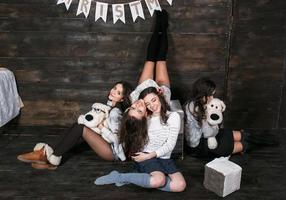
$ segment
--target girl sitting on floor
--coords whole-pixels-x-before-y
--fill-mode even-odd
[[[173,150],[176,144],[180,128],[180,117],[178,113],[174,112],[170,112],[168,104],[171,96],[169,76],[167,71],[166,58],[168,46],[167,34],[168,20],[168,16],[167,12],[163,10],[162,12],[156,11],[156,25],[149,44],[147,52],[147,60],[145,63],[144,68],[139,80],[139,84],[135,90],[130,96],[134,102],[131,106],[125,113],[121,124],[120,141],[123,144],[126,156],[134,161],[138,173],[121,173],[114,171],[107,175],[96,179],[95,184],[99,185],[110,184],[115,184],[119,186],[130,183],[147,188],[156,188],[160,190],[174,192],[180,192],[185,189],[186,183],[184,178],[177,168],[174,162],[170,157]],[[154,69],[156,73],[155,79],[156,83],[153,79],[154,77]]]

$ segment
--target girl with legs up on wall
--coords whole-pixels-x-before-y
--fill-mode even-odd
[[[168,25],[168,16],[167,12],[163,10],[162,12],[156,10],[156,24],[147,51],[147,58],[143,70],[139,79],[139,84],[135,90],[131,95],[133,102],[131,106],[124,114],[121,125],[120,136],[120,141],[123,145],[126,156],[134,161],[137,173],[121,173],[114,171],[107,175],[96,179],[95,184],[99,185],[110,184],[115,184],[119,186],[130,183],[147,188],[156,188],[160,190],[174,192],[180,192],[185,189],[186,183],[184,178],[177,168],[174,162],[170,157],[173,150],[176,144],[180,127],[180,117],[178,113],[174,112],[170,112],[168,104],[171,96],[170,85],[166,62],[166,58],[168,47],[167,31]]]

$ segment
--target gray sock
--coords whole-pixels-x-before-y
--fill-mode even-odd
[[[166,177],[166,184],[162,187],[158,188],[158,190],[167,191],[167,192],[171,192],[170,185],[171,179],[168,177]]]
[[[120,186],[131,183],[142,187],[149,188],[150,188],[150,175],[146,173],[120,173],[117,171],[112,171],[110,174],[97,178],[94,183],[97,185],[114,184],[116,184],[116,186]]]
[[[123,184],[126,184],[131,183],[136,185],[139,186],[146,188],[150,188],[150,174],[144,173],[122,173],[120,176],[120,182],[117,184],[115,185],[120,186]]]
[[[94,184],[98,185],[113,184],[119,182],[120,174],[118,171],[112,171],[110,174],[103,176],[100,177],[95,180]]]

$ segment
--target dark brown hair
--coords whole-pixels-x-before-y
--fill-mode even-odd
[[[214,91],[215,91],[216,86],[214,82],[210,79],[207,77],[203,77],[198,79],[193,83],[191,97],[186,103],[189,110],[194,116],[198,122],[201,127],[202,123],[202,120],[205,119],[205,105],[207,102],[207,97],[212,96]],[[192,101],[194,105],[194,108],[192,112],[189,107],[189,105]]]
[[[129,83],[125,81],[120,81],[116,83],[115,83],[113,87],[117,85],[117,84],[121,84],[123,89],[122,94],[123,92],[123,101],[117,102],[115,106],[115,107],[119,108],[123,113],[129,106],[130,108],[131,104],[130,95],[133,90],[133,88],[130,83]]]
[[[121,125],[119,133],[119,143],[124,145],[123,146],[124,152],[126,156],[129,160],[132,155],[133,157],[135,153],[140,152],[145,145],[148,141],[147,125],[147,121],[146,116],[139,120],[134,117],[130,116],[129,115],[127,111],[126,113],[124,113],[122,118]]]

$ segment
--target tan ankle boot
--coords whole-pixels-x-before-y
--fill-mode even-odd
[[[45,154],[44,147],[39,150],[38,150],[31,152],[23,154],[17,156],[17,159],[24,162],[31,163],[35,162],[36,163],[40,163],[44,164],[47,163],[47,158]]]
[[[44,169],[53,170],[57,169],[57,166],[55,165],[53,165],[49,163],[42,164],[40,163],[32,163],[31,166],[36,169]]]

